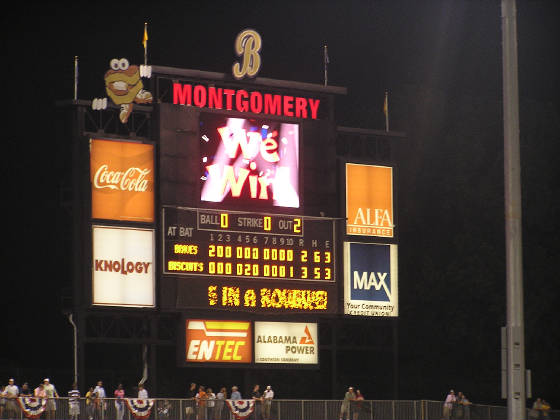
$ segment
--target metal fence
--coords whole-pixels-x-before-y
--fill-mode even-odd
[[[439,419],[443,417],[443,403],[439,401],[421,400],[365,400],[358,405],[354,402],[351,406],[349,415],[344,415],[343,420],[418,420]],[[247,420],[339,420],[341,412],[342,400],[273,400],[269,419],[264,416],[262,404],[258,404]],[[150,415],[147,419],[158,420],[232,420],[233,418],[226,405],[215,401],[212,407],[208,405],[203,409],[197,407],[195,401],[186,399],[159,399],[152,399],[153,405]],[[87,404],[85,398],[79,400],[79,414],[77,418],[81,420],[134,420],[132,413],[125,406],[121,418],[114,399],[106,398],[102,404]],[[467,411],[458,407],[453,409],[451,419],[507,419],[507,407],[499,406],[473,404]],[[68,398],[57,398],[53,420],[64,420],[71,419]],[[5,405],[1,418],[24,419],[24,413],[18,408],[15,413],[7,411]],[[550,411],[548,419],[560,419],[560,411]],[[47,414],[43,413],[41,418],[48,419]]]

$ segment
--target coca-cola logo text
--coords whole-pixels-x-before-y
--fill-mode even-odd
[[[95,188],[99,189],[108,188],[114,190],[142,192],[146,192],[150,183],[146,176],[152,171],[148,168],[142,169],[135,167],[131,167],[124,171],[116,171],[110,170],[108,165],[104,164],[99,167],[95,174],[93,182]]]

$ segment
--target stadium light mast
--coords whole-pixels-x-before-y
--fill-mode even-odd
[[[504,133],[504,170],[505,194],[506,274],[507,316],[507,393],[508,419],[517,420],[526,420],[525,359],[523,293],[522,259],[521,190],[520,161],[518,72],[516,9],[516,0],[501,0],[502,34],[503,105]]]

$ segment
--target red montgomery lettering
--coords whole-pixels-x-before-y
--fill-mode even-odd
[[[257,91],[248,92],[242,89],[238,90],[221,88],[210,86],[185,84],[173,83],[173,104],[206,107],[213,109],[222,109],[280,116],[317,119],[320,99],[267,93],[263,94]]]

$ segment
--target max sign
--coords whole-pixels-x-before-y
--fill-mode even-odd
[[[186,362],[209,363],[252,363],[252,334],[250,322],[240,321],[198,320],[186,320]]]

